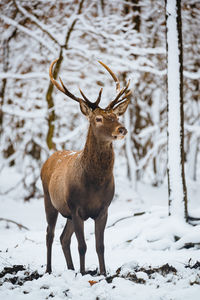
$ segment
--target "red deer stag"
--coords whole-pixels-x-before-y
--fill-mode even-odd
[[[67,218],[66,224],[60,238],[62,247],[68,268],[74,270],[70,249],[71,236],[74,232],[78,241],[78,247],[80,259],[80,273],[85,274],[85,262],[86,244],[84,236],[84,221],[91,217],[95,223],[96,250],[98,255],[100,269],[100,273],[105,275],[106,271],[104,259],[104,232],[107,219],[108,208],[112,200],[114,193],[114,179],[113,174],[114,154],[112,141],[124,138],[127,132],[126,128],[120,124],[117,117],[124,114],[130,101],[129,97],[130,93],[129,86],[129,82],[124,88],[120,89],[119,81],[113,72],[103,63],[99,62],[110,74],[116,83],[117,94],[114,100],[104,109],[99,107],[102,92],[101,88],[96,102],[90,102],[80,89],[82,98],[78,98],[67,89],[60,78],[60,84],[53,78],[52,71],[53,67],[57,60],[54,60],[50,66],[49,73],[51,81],[58,89],[66,95],[79,103],[81,111],[89,121],[89,127],[85,146],[82,151],[58,151],[49,157],[42,167],[41,176],[43,186],[46,216],[48,225],[47,230],[46,242],[47,246],[47,267],[46,272],[51,273],[51,257],[54,234],[58,213]]]

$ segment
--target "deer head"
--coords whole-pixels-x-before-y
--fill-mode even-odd
[[[81,89],[80,90],[81,98],[74,95],[69,91],[63,83],[59,76],[60,84],[53,78],[52,71],[54,64],[59,60],[57,59],[51,63],[49,71],[50,78],[52,83],[62,92],[66,95],[80,104],[80,110],[88,119],[92,128],[94,135],[100,139],[106,141],[110,141],[124,138],[127,132],[126,128],[121,125],[118,120],[119,116],[124,114],[130,102],[130,97],[131,91],[128,89],[130,82],[129,80],[125,87],[121,89],[119,80],[109,67],[100,61],[99,62],[110,74],[114,80],[116,84],[116,88],[117,94],[113,101],[111,101],[107,107],[103,109],[98,106],[100,102],[103,88],[100,89],[99,94],[95,102],[91,102],[85,95]]]

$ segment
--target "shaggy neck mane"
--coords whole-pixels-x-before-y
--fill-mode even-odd
[[[82,161],[83,167],[89,177],[94,180],[102,181],[106,180],[110,175],[111,177],[113,172],[114,158],[114,154],[112,142],[108,142],[100,140],[94,136],[91,125],[90,126],[88,132],[86,143],[83,152]]]

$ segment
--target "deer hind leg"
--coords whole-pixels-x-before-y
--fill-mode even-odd
[[[76,237],[78,241],[78,246],[80,261],[80,271],[83,276],[85,273],[85,255],[87,248],[85,241],[84,234],[84,221],[76,214],[75,213],[72,217],[72,221],[74,226],[74,230],[76,235]]]
[[[68,219],[66,222],[66,224],[62,233],[60,237],[60,240],[64,254],[68,268],[69,269],[74,270],[74,267],[71,255],[70,246],[71,241],[71,237],[74,232],[74,228],[72,220]]]
[[[52,245],[54,237],[55,226],[56,224],[58,213],[58,212],[53,206],[51,202],[50,197],[48,192],[46,192],[44,196],[45,204],[45,208],[47,223],[48,223],[46,237],[47,255],[47,266],[46,271],[47,273],[51,273],[52,271],[51,263],[52,251]]]

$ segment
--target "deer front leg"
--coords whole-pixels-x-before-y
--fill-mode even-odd
[[[95,220],[95,233],[96,245],[96,249],[99,261],[100,273],[100,274],[105,275],[106,275],[106,271],[104,257],[104,233],[105,227],[107,220],[107,211],[105,214],[101,215],[96,219]]]
[[[72,221],[74,226],[74,230],[78,241],[78,246],[80,261],[80,271],[83,276],[85,273],[85,255],[87,248],[85,241],[84,234],[84,221],[77,215],[73,215],[72,217]]]
[[[58,211],[52,206],[49,194],[47,191],[44,195],[45,205],[46,217],[48,225],[47,228],[46,238],[47,254],[47,265],[46,272],[50,274],[52,271],[51,263],[52,251],[52,245],[54,237],[54,232],[58,214]]]

